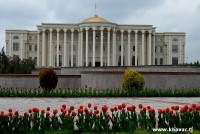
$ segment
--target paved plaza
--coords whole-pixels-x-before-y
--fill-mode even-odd
[[[91,103],[93,106],[96,105],[100,108],[101,106],[105,104],[109,106],[110,107],[116,106],[123,103],[126,103],[127,107],[129,105],[134,105],[138,106],[140,103],[147,107],[148,105],[152,107],[157,111],[157,109],[170,107],[173,105],[179,105],[180,107],[185,105],[186,104],[190,105],[194,103],[200,105],[200,97],[184,98],[174,98],[176,97],[171,98],[167,97],[163,98],[164,97],[150,98],[139,98],[133,97],[135,98],[0,98],[0,111],[8,112],[6,111],[10,108],[14,109],[13,110],[13,111],[18,110],[20,114],[22,114],[26,111],[31,108],[36,107],[40,109],[46,109],[47,105],[51,107],[51,111],[54,109],[60,109],[60,108],[62,104],[66,104],[68,109],[70,105],[74,105],[76,110],[79,106],[80,105],[87,106],[88,103]],[[138,108],[135,110],[139,110]]]

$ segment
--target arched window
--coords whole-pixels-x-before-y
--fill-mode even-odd
[[[173,41],[178,41],[178,39],[177,38],[173,38]]]
[[[19,39],[19,36],[16,35],[12,38],[15,39]]]

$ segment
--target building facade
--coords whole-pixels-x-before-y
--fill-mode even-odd
[[[44,66],[45,67],[56,67],[63,66],[61,67],[90,66],[127,66],[150,65],[175,65],[184,63],[185,51],[185,38],[186,34],[182,32],[171,32],[157,33],[156,28],[151,25],[122,25],[110,22],[96,15],[89,18],[78,24],[65,24],[43,23],[37,26],[37,31],[21,30],[6,30],[6,54],[9,56],[18,55],[21,59],[28,58],[36,59],[35,60],[38,67]]]

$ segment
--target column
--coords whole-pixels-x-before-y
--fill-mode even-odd
[[[93,59],[92,66],[95,66],[95,52],[96,44],[95,46],[96,42],[96,27],[94,25],[93,30]]]
[[[148,57],[147,55],[148,58],[148,62],[147,60],[148,65],[151,65],[151,30],[149,30],[148,40],[149,38],[148,45]]]
[[[57,58],[56,56],[57,62],[57,66],[59,66],[59,28],[57,28]]]
[[[171,59],[171,36],[169,36],[169,40],[168,49],[168,65],[171,65],[172,64]]]
[[[135,34],[135,66],[137,66],[137,61],[138,57],[137,59],[138,56],[137,51],[138,53],[137,48],[137,44],[138,46],[137,40],[138,38],[137,33],[138,35],[138,30],[134,30]]]
[[[37,36],[37,66],[40,66],[40,31],[38,31]]]
[[[178,50],[179,54],[178,59],[178,63],[180,64],[184,63],[182,61],[182,42],[181,44],[182,40],[181,36],[180,35],[178,42],[179,42],[178,47],[179,45]]]
[[[101,32],[101,40],[100,53],[100,66],[103,66],[103,27],[100,28]]]
[[[50,54],[49,62],[49,66],[53,66],[53,60],[52,62],[53,58],[53,50],[52,46],[53,48],[52,43],[52,28],[50,28],[50,52],[49,56]]]
[[[21,49],[21,57],[20,57],[22,61],[24,58],[24,49],[23,38],[23,34],[22,34],[20,39]]]
[[[71,67],[73,67],[73,51],[74,45],[73,47],[74,37],[74,29],[71,29]]]
[[[144,35],[145,31],[143,29],[142,32],[142,56],[141,54],[142,60],[142,65],[144,65]]]
[[[128,66],[131,66],[130,59],[130,50],[131,52],[130,43],[130,36],[131,30],[128,30]]]
[[[12,54],[13,50],[13,45],[12,41],[13,43],[12,39],[13,41],[12,35],[11,33],[9,39],[10,37],[10,56],[13,56],[13,52]]]
[[[67,64],[66,58],[67,60],[67,51],[66,53],[67,49],[66,38],[66,34],[67,30],[68,29],[64,28],[64,58],[63,56],[64,60],[64,64],[63,64],[65,68],[67,66],[66,62]]]
[[[86,29],[86,68],[88,65],[88,28],[86,27],[85,31]]]
[[[45,42],[46,38],[45,35],[46,37],[45,30],[43,27],[42,36],[42,66],[45,66],[46,62],[45,53],[46,55],[46,40]]]
[[[123,40],[123,34],[124,30],[121,30],[121,66],[123,66],[123,61],[124,59],[123,56],[124,58],[123,53],[124,49]]]
[[[107,66],[110,66],[110,28],[107,28],[108,32],[107,33]]]
[[[155,65],[155,30],[153,33],[153,65]]]
[[[113,57],[113,66],[116,66],[116,32],[114,28],[113,30],[113,49],[112,47],[113,51],[112,49]]]
[[[82,32],[83,29],[81,27],[80,31],[80,35],[81,33],[80,38],[80,66],[83,66],[82,62],[83,64],[83,30]]]

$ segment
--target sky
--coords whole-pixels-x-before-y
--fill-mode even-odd
[[[194,62],[200,59],[200,4],[200,0],[96,0],[96,13],[97,15],[106,19],[111,22],[119,24],[141,24],[152,25],[156,27],[156,32],[186,32],[185,61],[186,63]],[[0,49],[5,46],[5,29],[16,29],[37,30],[37,25],[40,25],[42,23],[79,23],[95,14],[95,0],[0,0]]]

